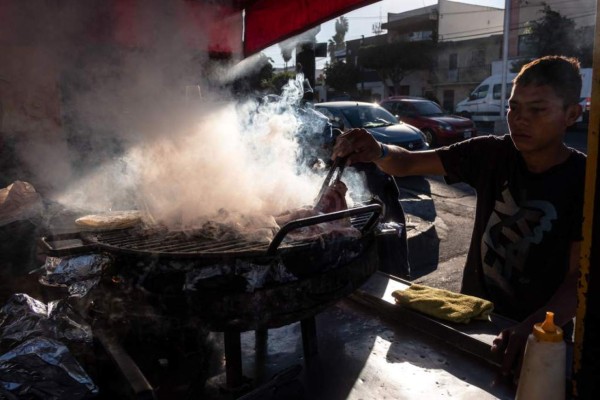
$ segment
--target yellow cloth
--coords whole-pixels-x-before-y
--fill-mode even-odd
[[[479,298],[442,289],[434,288],[418,284],[412,284],[407,290],[396,290],[391,295],[396,299],[396,303],[413,309],[433,317],[453,322],[464,323],[468,323],[472,319],[487,319],[494,307],[492,302]]]

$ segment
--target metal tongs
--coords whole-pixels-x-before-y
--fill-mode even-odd
[[[347,159],[349,157],[337,157],[334,161],[330,169],[320,190],[316,199],[315,205],[319,204],[328,187],[329,187],[333,177],[337,170],[337,175],[333,181],[333,185],[339,182],[346,165]]]

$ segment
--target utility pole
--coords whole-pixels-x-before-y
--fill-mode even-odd
[[[508,69],[508,53],[509,39],[510,17],[510,6],[511,0],[505,0],[504,19],[503,37],[502,66],[502,75],[501,96],[500,117],[502,122],[504,122],[506,115],[506,109],[505,105],[506,99],[506,84]]]

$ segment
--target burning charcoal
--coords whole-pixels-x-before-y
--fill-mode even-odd
[[[18,343],[35,336],[44,336],[71,342],[80,342],[91,343],[92,339],[91,327],[85,324],[66,301],[62,300],[48,303],[47,305],[25,294],[14,294],[0,311],[0,344]]]
[[[47,257],[45,265],[42,267],[46,270],[46,274],[40,278],[40,282],[45,285],[52,286],[59,286],[68,287],[71,295],[79,297],[85,296],[91,288],[97,284],[101,273],[112,264],[112,258],[103,254],[92,254],[88,255],[61,258],[51,257]]]
[[[37,337],[22,344],[0,357],[0,387],[24,399],[89,399],[98,393],[98,389],[66,347],[58,341],[41,337]]]

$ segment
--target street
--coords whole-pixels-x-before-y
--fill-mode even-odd
[[[396,178],[401,194],[401,202],[407,217],[407,231],[409,235],[409,260],[411,267],[411,281],[434,287],[456,291],[460,290],[462,272],[469,246],[475,211],[475,191],[466,184],[446,185],[442,178],[435,176],[426,177],[414,177]],[[567,132],[565,141],[567,145],[587,154],[587,130],[574,129]]]

